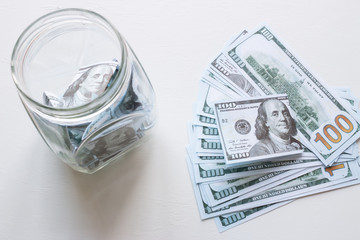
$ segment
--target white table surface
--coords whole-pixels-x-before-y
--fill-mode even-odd
[[[47,240],[52,239],[188,239],[359,239],[360,185],[350,187],[301,199],[223,233],[219,233],[213,220],[201,221],[199,215],[185,160],[185,146],[188,142],[186,128],[187,121],[192,118],[192,104],[196,101],[200,76],[207,65],[230,37],[245,28],[251,29],[262,23],[269,25],[322,80],[332,86],[342,86],[350,88],[356,96],[360,98],[359,61],[360,51],[360,29],[359,2],[347,0],[260,1],[256,0],[240,1],[189,0],[167,1],[158,0],[140,1],[69,1],[34,0],[30,1],[1,1],[0,8],[1,43],[0,48],[0,76],[1,80],[0,99],[1,118],[0,131],[0,240],[27,239]],[[92,175],[77,173],[56,158],[43,141],[27,115],[18,97],[10,72],[10,60],[13,47],[19,35],[35,19],[51,11],[70,7],[86,8],[98,12],[112,22],[126,38],[136,52],[151,80],[157,95],[158,121],[150,140],[123,160]]]

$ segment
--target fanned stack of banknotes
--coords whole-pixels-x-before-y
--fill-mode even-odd
[[[359,101],[348,88],[333,88],[328,86],[310,71],[306,65],[290,51],[272,30],[264,25],[251,32],[244,31],[232,39],[209,65],[200,82],[198,99],[194,109],[194,118],[189,124],[189,144],[187,148],[187,162],[201,218],[202,219],[214,218],[220,232],[234,227],[301,197],[348,186],[359,183],[360,165],[358,149],[356,142],[360,135],[360,114],[358,108]]]

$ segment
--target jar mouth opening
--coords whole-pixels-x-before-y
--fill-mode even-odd
[[[120,89],[123,84],[124,76],[128,74],[128,54],[125,41],[118,31],[107,19],[96,13],[85,9],[73,8],[68,8],[49,13],[39,18],[32,23],[22,32],[15,45],[12,53],[11,62],[11,71],[13,80],[18,90],[22,100],[29,102],[42,112],[49,113],[53,115],[69,116],[69,115],[86,113],[101,108],[109,103]],[[77,106],[65,108],[48,105],[40,100],[39,94],[35,96],[30,88],[33,84],[41,87],[41,82],[35,77],[32,78],[28,77],[32,62],[42,48],[49,43],[56,42],[56,39],[70,32],[79,33],[83,35],[93,37],[92,32],[96,32],[97,36],[101,36],[106,35],[108,42],[104,41],[103,45],[108,45],[114,48],[113,59],[99,59],[99,62],[106,60],[116,59],[118,62],[118,71],[115,71],[112,77],[113,81],[104,92],[91,101]],[[95,58],[97,52],[101,52],[101,43],[97,44],[88,44],[88,50],[94,54],[87,54]],[[44,50],[43,59],[51,58],[50,54],[52,50],[50,47]],[[106,49],[106,54],[100,54],[102,58],[110,56],[108,53],[112,51],[110,48]],[[85,65],[96,64],[96,62],[85,62],[90,60],[86,60],[86,55],[84,58]],[[50,85],[52,78],[48,78],[43,81]],[[72,49],[68,49],[70,56],[74,50],[75,43]],[[46,71],[51,72],[52,68],[44,68]],[[66,66],[70,65],[64,57]],[[61,69],[61,63],[55,66]],[[53,76],[57,74],[54,67]],[[44,70],[38,67],[37,70]],[[31,79],[33,82],[27,82]],[[68,41],[63,43],[69,44]],[[58,48],[56,51],[61,52]],[[65,52],[62,56],[66,56]]]

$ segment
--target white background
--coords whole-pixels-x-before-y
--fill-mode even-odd
[[[0,96],[1,121],[0,128],[0,240],[27,239],[47,240],[52,239],[189,239],[359,239],[360,186],[350,187],[301,199],[230,230],[220,234],[213,220],[201,221],[198,212],[184,157],[187,141],[186,124],[192,117],[192,103],[196,102],[199,79],[207,65],[231,37],[246,28],[250,30],[263,22],[271,27],[290,48],[326,83],[333,86],[342,86],[350,88],[356,96],[360,97],[359,69],[360,43],[360,21],[358,1],[307,0],[297,1],[239,1],[189,0],[167,1],[161,0],[133,1],[86,1],[62,0],[61,4],[49,0],[17,1],[1,1],[0,6],[0,77],[1,81]],[[115,25],[132,46],[147,72],[157,94],[158,120],[151,139],[124,159],[92,175],[78,174],[56,158],[43,141],[28,117],[18,97],[10,72],[10,60],[13,47],[19,35],[35,19],[51,11],[68,7],[86,8],[98,12]]]

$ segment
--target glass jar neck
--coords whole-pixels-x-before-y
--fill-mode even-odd
[[[22,100],[28,106],[43,114],[45,114],[51,117],[66,119],[85,117],[106,108],[109,105],[114,101],[114,97],[121,91],[125,79],[129,78],[130,72],[129,55],[130,55],[128,46],[126,42],[115,28],[105,19],[101,16],[91,11],[80,9],[65,9],[59,11],[53,12],[40,18],[30,25],[20,36],[14,48],[12,56],[11,65],[12,76]],[[109,36],[109,38],[116,48],[114,54],[119,63],[119,67],[112,77],[113,80],[110,86],[99,96],[93,100],[80,106],[67,108],[60,108],[47,105],[34,96],[29,87],[33,82],[28,82],[27,72],[31,71],[30,64],[39,49],[56,38],[68,31],[80,32],[83,25],[86,30],[93,28],[98,28]],[[35,82],[37,84],[41,85],[41,83]]]

